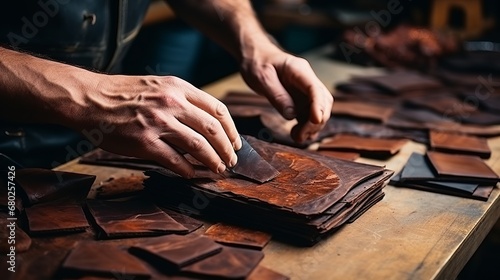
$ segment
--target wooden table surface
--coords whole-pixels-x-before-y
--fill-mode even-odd
[[[264,249],[265,257],[261,264],[296,279],[454,279],[475,251],[500,216],[500,189],[496,187],[487,202],[403,188],[397,188],[389,185],[385,189],[386,197],[373,207],[352,224],[347,224],[327,239],[312,247],[301,248],[273,241]],[[305,55],[320,78],[331,89],[335,82],[348,79],[351,74],[361,74],[376,73],[381,70],[374,68],[367,68],[335,62],[327,58],[328,48],[321,48]],[[141,172],[131,170],[78,164],[76,160],[56,168],[61,170],[93,174],[97,175],[96,184],[112,176],[119,176],[132,173],[141,174]],[[387,161],[378,161],[361,158],[356,161],[384,166],[397,172],[401,169],[413,151],[425,152],[425,146],[410,141],[401,152]],[[228,90],[241,90],[248,89],[239,75],[234,75],[202,88],[220,99]],[[500,137],[489,139],[492,155],[487,163],[500,175]]]

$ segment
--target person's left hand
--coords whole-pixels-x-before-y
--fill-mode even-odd
[[[297,118],[298,123],[292,130],[291,135],[294,140],[301,143],[307,140],[313,140],[318,136],[319,132],[325,125],[330,117],[333,104],[333,97],[331,93],[315,74],[310,65],[305,59],[294,56],[283,51],[273,44],[268,44],[253,49],[242,59],[241,66],[241,72],[245,81],[254,91],[267,97],[271,103],[284,118],[291,120]]]

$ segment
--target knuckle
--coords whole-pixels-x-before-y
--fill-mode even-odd
[[[188,146],[189,146],[190,149],[194,151],[202,150],[203,149],[205,144],[201,137],[196,137],[192,139],[191,139]]]
[[[175,154],[171,155],[170,155],[168,160],[171,165],[171,167],[178,167],[182,164],[184,159],[181,155]]]
[[[210,135],[216,135],[218,132],[220,127],[219,123],[215,120],[211,120],[210,122],[209,120],[205,126],[205,131]]]
[[[229,115],[229,111],[226,105],[225,105],[221,102],[218,101],[216,105],[216,115],[220,117],[224,117]]]

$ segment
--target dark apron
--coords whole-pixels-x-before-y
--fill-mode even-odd
[[[0,13],[0,44],[10,48],[69,64],[103,72],[112,73],[119,72],[119,64],[131,42],[140,29],[143,19],[149,5],[149,0],[15,0],[2,3]],[[4,120],[0,120],[0,152],[8,156],[27,167],[32,166],[51,168],[77,156],[82,152],[87,151],[87,141],[79,133],[57,125],[44,125],[22,124]]]

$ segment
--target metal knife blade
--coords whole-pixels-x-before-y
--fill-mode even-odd
[[[242,148],[236,152],[238,157],[238,161],[236,165],[232,168],[227,168],[231,172],[262,183],[264,183],[273,179],[280,174],[278,170],[277,170],[258,154],[253,148],[246,140],[245,138],[240,135],[242,143]]]

